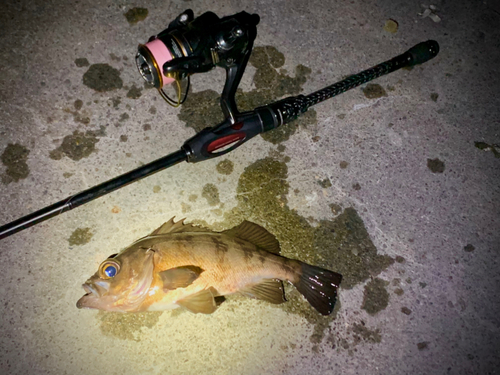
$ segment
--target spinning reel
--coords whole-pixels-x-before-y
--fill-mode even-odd
[[[157,35],[150,38],[146,45],[139,45],[138,52],[136,56],[136,63],[140,73],[146,82],[158,89],[162,97],[171,105],[178,106],[185,101],[189,88],[190,74],[207,72],[217,66],[226,69],[226,81],[221,98],[221,105],[225,116],[235,119],[237,112],[234,96],[250,56],[257,33],[256,27],[260,19],[256,14],[251,15],[245,12],[222,18],[211,12],[207,12],[194,19],[193,11],[189,9],[181,14],[169,24],[168,28]],[[170,85],[173,90],[173,97],[165,89]]]

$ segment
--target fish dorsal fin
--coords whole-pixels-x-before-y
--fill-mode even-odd
[[[284,292],[283,284],[281,280],[273,279],[263,279],[260,283],[246,286],[239,292],[249,297],[264,300],[274,304],[280,304],[286,301],[285,297]]]
[[[215,298],[218,294],[216,290],[212,287],[200,291],[185,298],[181,300],[177,301],[177,304],[185,308],[194,313],[198,313],[209,314],[213,313],[217,308]]]
[[[160,272],[159,275],[163,282],[163,287],[165,292],[179,288],[184,288],[188,286],[194,282],[200,275],[204,271],[200,267],[187,265],[189,266],[183,266],[170,269]]]
[[[245,240],[271,253],[280,254],[280,246],[278,241],[275,236],[262,227],[257,224],[248,221],[244,221],[239,225],[221,233],[232,237],[236,237],[240,239]]]
[[[191,224],[184,224],[185,217],[177,222],[173,222],[175,217],[172,217],[169,221],[165,223],[151,233],[150,236],[157,235],[173,233],[186,232],[209,232],[210,230],[199,226],[195,226]]]

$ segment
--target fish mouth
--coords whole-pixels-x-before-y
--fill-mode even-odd
[[[99,297],[99,294],[96,289],[89,284],[85,283],[86,284],[82,284],[82,286],[86,293],[85,296],[94,295],[97,297]]]
[[[95,285],[93,285],[87,282],[87,283],[82,284],[83,289],[85,290],[86,294],[80,298],[77,302],[76,306],[80,309],[85,308],[96,308],[96,305],[95,307],[97,301],[100,297],[100,295]]]

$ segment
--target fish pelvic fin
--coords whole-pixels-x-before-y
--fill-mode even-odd
[[[325,315],[331,314],[334,308],[337,297],[337,291],[342,279],[342,275],[338,273],[304,263],[301,263],[301,273],[298,281],[293,284],[297,289],[306,299],[320,314]]]
[[[214,297],[219,295],[213,286],[209,288],[202,290],[196,293],[176,302],[179,305],[194,313],[212,314],[217,308],[217,305]]]
[[[239,225],[235,227],[228,230],[221,232],[224,234],[229,236],[238,238],[249,242],[260,248],[272,253],[280,255],[280,246],[278,241],[275,236],[259,225],[245,220]]]
[[[287,301],[286,300],[284,292],[283,284],[281,280],[273,279],[265,279],[259,283],[247,286],[241,289],[240,293],[246,296],[253,298],[264,300],[271,303],[276,304],[280,304]]]
[[[188,286],[194,282],[200,275],[204,271],[200,267],[187,265],[189,266],[183,266],[170,269],[160,272],[159,275],[163,282],[163,288],[165,292],[179,288],[184,288]]]

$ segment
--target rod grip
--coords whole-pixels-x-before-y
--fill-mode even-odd
[[[406,53],[410,56],[409,66],[412,66],[424,63],[435,57],[439,51],[439,45],[436,41],[432,40],[427,40],[429,41],[422,42],[409,49]]]

